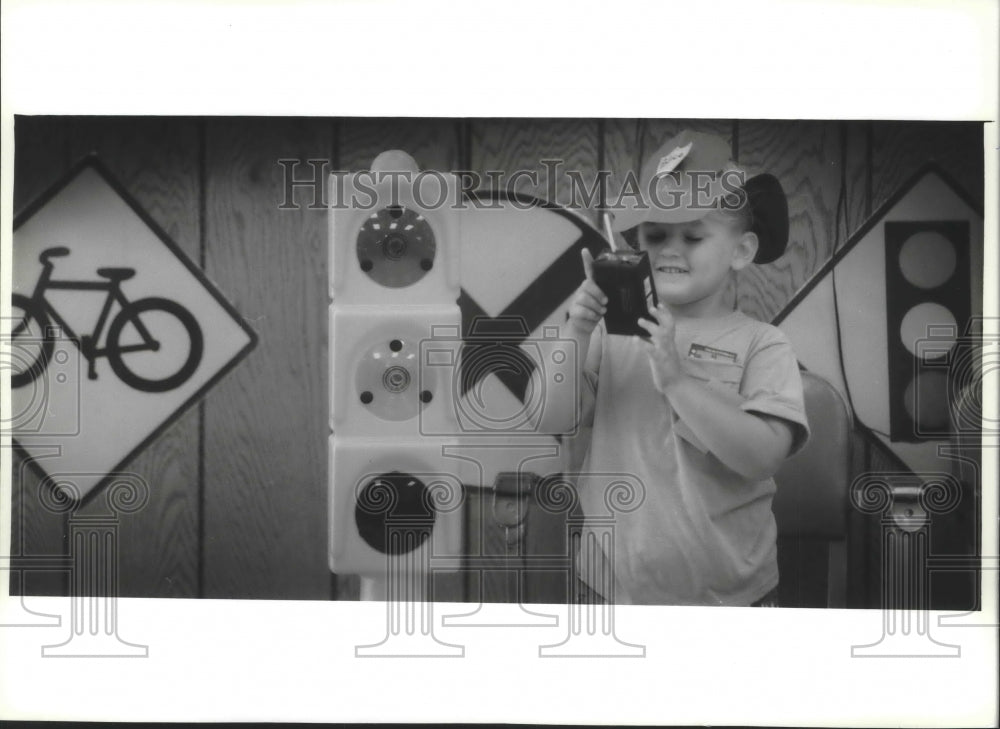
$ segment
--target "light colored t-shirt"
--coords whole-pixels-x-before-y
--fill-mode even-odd
[[[584,374],[584,401],[593,407],[592,439],[578,481],[581,505],[587,520],[578,565],[581,578],[603,596],[623,604],[700,605],[748,605],[778,585],[776,527],[771,508],[774,480],[750,481],[721,463],[674,413],[666,397],[655,388],[647,354],[634,338],[606,334],[601,326],[593,333]],[[793,452],[803,445],[809,434],[797,361],[789,342],[778,329],[736,312],[717,319],[677,319],[675,340],[685,371],[711,388],[728,395],[742,410],[782,418],[793,427]],[[617,483],[617,496],[607,499],[610,483]],[[613,575],[614,596],[608,595],[610,582],[603,575]]]

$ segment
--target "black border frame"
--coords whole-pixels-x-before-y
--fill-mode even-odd
[[[200,402],[215,385],[249,355],[259,342],[257,332],[248,325],[245,319],[225,297],[214,282],[188,256],[100,161],[97,154],[90,153],[72,165],[68,172],[26,206],[13,220],[14,232],[37,213],[72,181],[88,168],[94,170],[114,191],[213,297],[248,336],[250,341],[232,358],[187,399],[183,402],[145,438],[126,455],[86,494],[78,500],[76,509],[89,503],[114,479],[112,475],[127,465],[193,406]],[[31,454],[24,449],[12,432],[12,442],[17,450],[44,484],[51,477]]]

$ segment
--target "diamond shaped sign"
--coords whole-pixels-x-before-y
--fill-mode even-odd
[[[2,360],[11,377],[11,409],[0,421],[26,455],[57,484],[81,498],[119,470],[244,357],[256,345],[256,336],[228,301],[97,161],[91,156],[16,219],[13,241],[13,290],[11,318],[3,327]]]

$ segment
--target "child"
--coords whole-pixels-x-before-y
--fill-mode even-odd
[[[582,473],[627,473],[639,478],[645,489],[642,503],[632,511],[615,513],[613,547],[581,549],[577,569],[581,583],[577,599],[643,604],[748,606],[775,604],[778,577],[775,522],[770,508],[775,486],[772,477],[784,459],[803,445],[808,435],[796,357],[781,331],[732,309],[726,302],[727,286],[733,274],[754,262],[769,262],[784,253],[788,232],[787,202],[776,179],[766,174],[746,181],[742,189],[743,174],[730,163],[729,144],[709,134],[683,132],[659,149],[644,166],[640,182],[644,203],[618,214],[614,227],[648,253],[659,303],[654,322],[639,320],[649,339],[608,334],[601,323],[608,299],[593,281],[591,255],[583,251],[586,279],[575,295],[564,332],[587,357],[581,364],[581,412],[593,412],[592,438]],[[585,515],[608,515],[602,481],[583,478],[579,491]]]

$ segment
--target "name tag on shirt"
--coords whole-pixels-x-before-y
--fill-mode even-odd
[[[733,352],[695,343],[692,343],[687,356],[691,359],[713,361],[727,361],[735,363],[737,360],[737,354]]]
[[[713,347],[694,343],[690,345],[688,356],[689,360],[707,363],[703,365],[691,365],[689,372],[693,370],[696,377],[707,379],[704,386],[720,395],[731,404],[738,407],[745,399],[738,391],[742,368],[737,363],[738,358],[737,353]],[[677,419],[673,422],[676,434],[702,453],[708,453],[708,449],[684,421]],[[712,367],[711,363],[716,363],[719,367]]]

